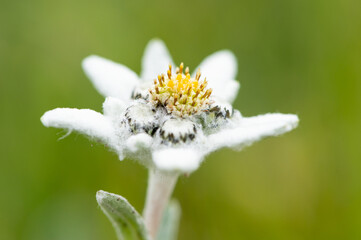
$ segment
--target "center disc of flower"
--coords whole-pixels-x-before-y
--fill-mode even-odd
[[[201,74],[199,70],[194,78],[190,76],[188,66],[185,70],[185,73],[183,73],[184,66],[182,62],[176,70],[175,74],[172,74],[172,67],[170,64],[167,74],[158,75],[158,78],[154,80],[154,85],[149,89],[151,102],[156,105],[164,106],[167,110],[167,112],[180,117],[184,117],[198,114],[209,107],[209,98],[212,92],[212,89],[207,89],[207,82],[205,77],[204,80],[200,80]]]

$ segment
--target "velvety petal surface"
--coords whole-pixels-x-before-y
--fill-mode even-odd
[[[187,148],[164,148],[166,149],[157,150],[152,154],[154,165],[159,169],[165,171],[177,171],[187,173],[193,172],[195,170],[199,167],[201,162],[203,159],[203,154],[199,151],[195,149]]]
[[[151,81],[156,78],[160,74],[166,74],[169,64],[173,64],[171,65],[174,66],[172,59],[168,51],[166,46],[163,41],[156,39],[150,41],[146,47],[142,60],[142,66],[141,79],[144,81]]]
[[[139,151],[144,151],[145,149],[149,149],[152,143],[153,139],[151,136],[145,133],[139,133],[137,134],[132,136],[127,139],[126,144],[127,149],[132,152],[135,153]]]
[[[113,127],[110,120],[99,113],[92,110],[86,109],[59,108],[46,112],[41,118],[41,121],[45,127],[52,127],[65,129],[71,131],[76,131],[80,133],[84,134],[92,138],[100,139],[107,144],[112,145],[115,139]]]
[[[239,116],[239,119],[236,120],[234,127],[228,128],[223,129],[216,133],[208,136],[208,144],[209,148],[208,151],[211,152],[223,147],[235,147],[240,148],[251,145],[253,143],[262,139],[263,138],[271,136],[277,136],[292,130],[298,125],[298,119],[297,115],[289,114],[285,114],[276,113],[272,114],[268,114],[252,117],[243,117]]]
[[[101,57],[93,55],[83,59],[82,66],[86,74],[100,94],[101,94],[105,97],[114,97],[125,100],[129,100],[134,89],[139,83],[139,78],[136,73],[131,70],[123,65]]]
[[[126,109],[127,105],[126,102],[121,100],[117,98],[111,97],[107,97],[104,102],[103,105],[103,112],[105,116],[109,116],[110,117],[114,120],[117,120]]]
[[[213,89],[212,95],[225,101],[232,103],[236,97],[239,89],[240,85],[238,81],[234,80],[236,76],[237,72],[237,62],[236,58],[232,52],[228,50],[222,50],[212,54],[203,60],[199,66],[194,70],[193,77],[200,68],[202,78],[206,77],[209,85],[208,86]]]

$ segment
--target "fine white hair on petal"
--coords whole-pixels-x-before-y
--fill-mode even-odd
[[[160,74],[166,73],[168,69],[169,64],[174,64],[168,50],[164,42],[158,39],[152,39],[148,44],[145,49],[144,54],[142,60],[142,66],[141,79],[145,81],[149,81],[155,79]]]
[[[204,156],[201,152],[195,149],[187,148],[166,148],[158,150],[153,152],[152,156],[155,166],[159,169],[165,171],[177,171],[181,172],[188,173],[195,171],[199,166]]]
[[[202,76],[207,78],[208,83],[208,87],[213,89],[212,95],[222,99],[231,103],[236,98],[239,88],[240,84],[235,79],[237,72],[238,65],[237,60],[233,53],[228,50],[222,50],[212,54],[204,59],[201,63],[194,71],[193,77],[199,68]]]
[[[222,88],[220,88],[217,86],[213,87],[216,89],[215,92],[215,96],[220,96],[220,98],[229,103],[232,104],[236,98],[239,90],[240,88],[240,84],[238,81],[234,80],[224,81]],[[217,89],[220,89],[218,92]]]
[[[134,89],[139,83],[139,78],[136,73],[131,70],[125,66],[107,59],[94,55],[88,57],[83,60],[82,65],[84,71],[95,87],[104,97],[115,97],[124,100],[129,100]]]
[[[126,142],[126,147],[132,152],[136,152],[140,150],[150,148],[151,145],[153,140],[151,136],[145,133],[139,133],[128,138]]]
[[[125,102],[117,98],[111,97],[107,97],[103,104],[103,112],[105,116],[109,116],[113,118],[116,118],[122,114],[125,110],[127,106]]]
[[[44,126],[49,127],[61,128],[66,129],[71,131],[73,130],[86,135],[93,138],[99,139],[103,141],[111,146],[113,146],[115,136],[114,133],[113,127],[110,120],[99,113],[89,109],[58,108],[46,112],[41,118],[41,122],[42,122]]]
[[[207,140],[208,144],[208,151],[210,152],[218,149],[222,147],[236,147],[240,148],[251,145],[254,142],[260,140],[265,137],[271,136],[275,136],[280,135],[289,131],[297,127],[299,119],[297,115],[289,114],[285,114],[275,113],[273,114],[269,114],[261,115],[253,117],[239,117],[236,122],[236,126],[231,128],[227,128],[223,129],[216,133],[209,135]]]

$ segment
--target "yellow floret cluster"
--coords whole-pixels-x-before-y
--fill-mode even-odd
[[[212,89],[207,89],[207,83],[206,79],[200,80],[201,74],[199,70],[194,78],[190,76],[188,66],[185,70],[185,73],[183,73],[184,66],[182,62],[177,70],[176,68],[175,74],[172,74],[172,66],[170,65],[166,75],[159,75],[158,78],[154,80],[154,85],[149,89],[151,102],[156,105],[160,105],[165,107],[168,113],[170,113],[180,117],[185,117],[198,114],[208,109],[210,101],[209,98],[212,92]]]

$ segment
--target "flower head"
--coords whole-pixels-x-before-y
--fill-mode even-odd
[[[198,168],[205,155],[222,147],[233,147],[239,149],[265,137],[278,135],[290,131],[298,125],[298,116],[290,114],[267,114],[254,117],[243,117],[239,111],[233,109],[231,104],[235,98],[239,88],[239,84],[235,79],[237,66],[235,56],[227,50],[217,52],[206,58],[200,65],[192,75],[182,62],[177,69],[173,69],[174,64],[164,44],[159,40],[153,40],[147,46],[142,63],[142,72],[140,77],[128,68],[122,65],[97,56],[87,57],[83,62],[84,70],[98,91],[106,97],[103,107],[104,115],[88,109],[59,108],[46,112],[41,119],[42,123],[47,126],[74,130],[102,141],[117,153],[122,160],[126,155],[138,160],[149,168],[156,168],[164,171],[191,172]]]
[[[190,116],[199,114],[203,111],[207,110],[210,102],[209,99],[213,89],[207,89],[207,83],[206,79],[200,80],[201,74],[199,70],[194,78],[189,74],[189,68],[187,67],[184,74],[183,73],[184,66],[182,62],[174,74],[172,74],[172,67],[170,64],[166,76],[165,74],[159,75],[154,81],[154,86],[149,90],[150,94],[150,99],[152,103],[159,106],[160,105],[166,108],[167,113],[182,117]]]

